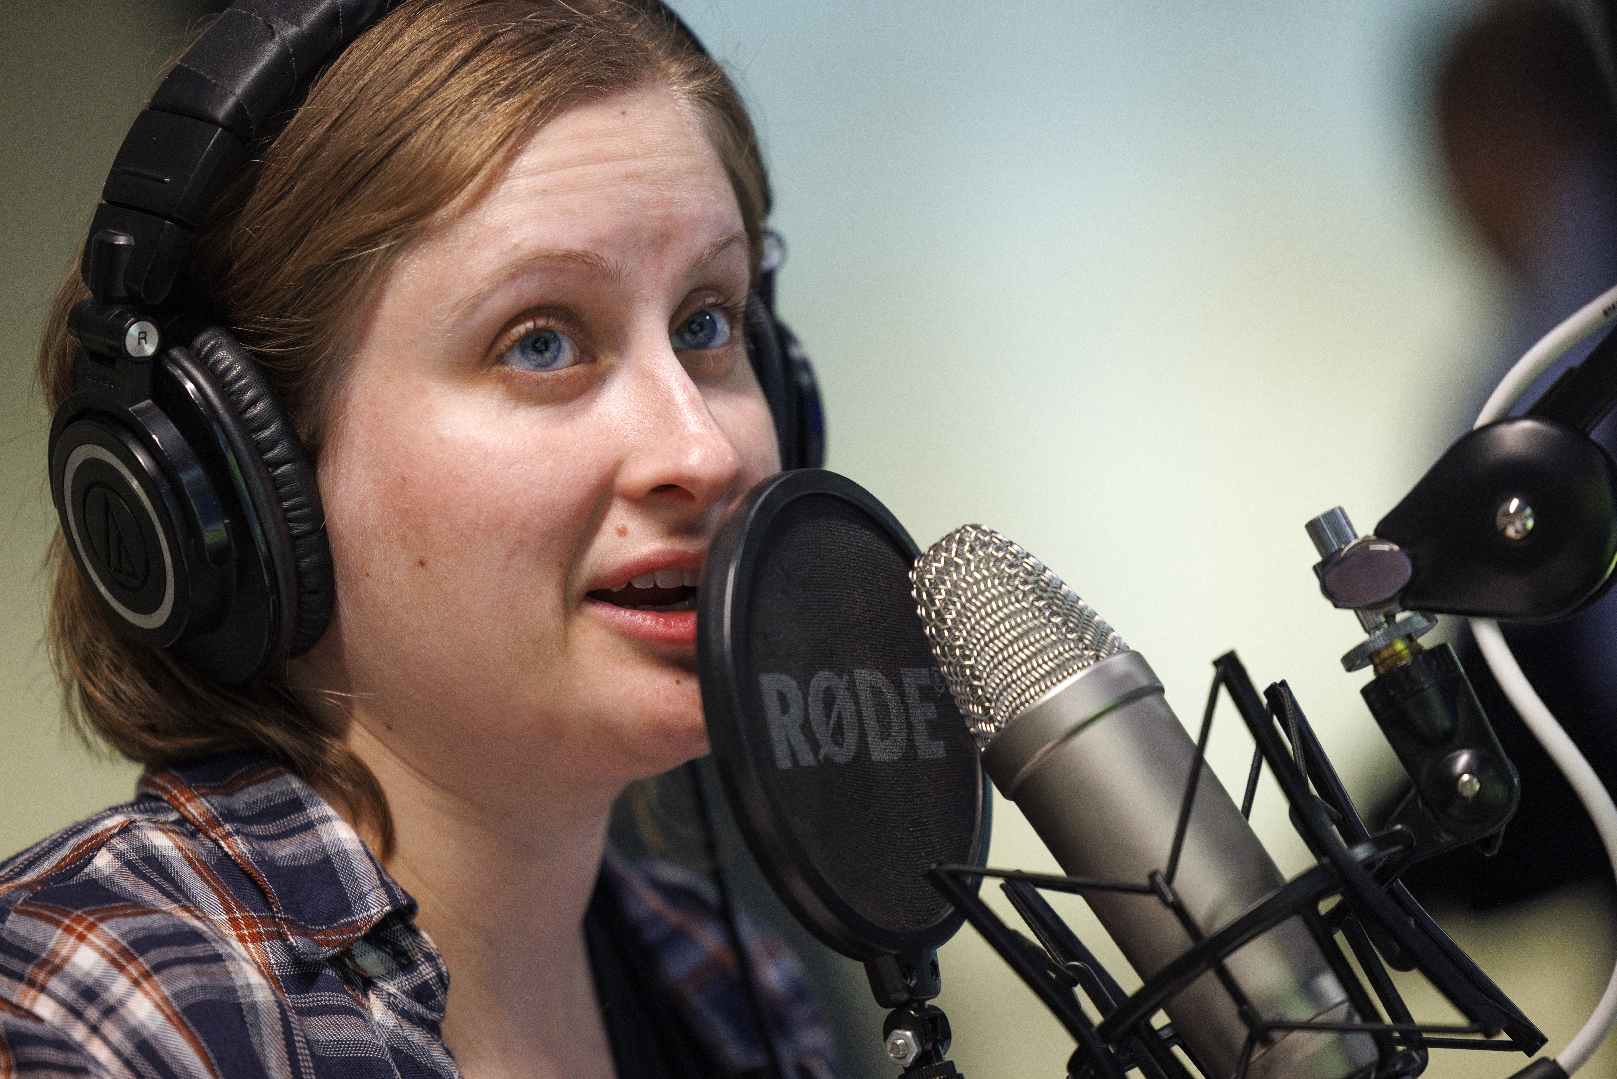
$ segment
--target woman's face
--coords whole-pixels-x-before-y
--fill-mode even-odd
[[[741,316],[749,282],[749,251],[736,198],[697,118],[662,88],[646,88],[574,107],[540,128],[510,167],[457,218],[425,236],[399,258],[372,305],[353,325],[350,365],[319,469],[339,587],[334,625],[301,666],[300,683],[345,693],[355,722],[410,767],[440,784],[475,783],[492,794],[544,768],[584,784],[599,777],[617,783],[662,770],[706,750],[695,661],[694,585],[709,539],[729,504],[779,465],[770,414],[745,355]]]

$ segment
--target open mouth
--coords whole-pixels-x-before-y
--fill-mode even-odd
[[[663,612],[688,610],[695,608],[699,570],[691,569],[661,569],[652,573],[648,573],[610,589],[600,589],[587,593],[591,598],[625,608],[644,611]]]

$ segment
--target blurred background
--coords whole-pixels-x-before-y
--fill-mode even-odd
[[[1236,647],[1258,685],[1288,679],[1357,799],[1370,811],[1397,796],[1398,768],[1338,658],[1363,637],[1354,618],[1319,598],[1303,522],[1339,503],[1367,531],[1462,431],[1511,357],[1551,324],[1617,280],[1611,213],[1612,138],[1591,65],[1558,8],[1474,0],[1153,0],[1064,2],[673,0],[738,82],[761,130],[788,254],[778,305],[815,360],[829,419],[829,465],[875,492],[924,546],[968,520],[1006,532],[1060,574],[1153,663],[1181,717],[1199,716],[1215,656]],[[67,734],[41,642],[42,556],[54,526],[42,465],[48,425],[33,377],[33,353],[50,294],[72,265],[109,161],[157,72],[207,6],[184,0],[7,0],[0,28],[0,221],[0,369],[0,851],[9,852],[132,791],[133,768],[91,755]],[[1614,958],[1612,887],[1576,811],[1525,763],[1529,803],[1506,851],[1488,867],[1456,863],[1427,874],[1438,919],[1561,1048],[1597,1000]],[[954,1059],[966,1076],[1064,1075],[1070,1041],[969,927],[942,950],[943,1006],[955,1027]],[[1612,668],[1598,619],[1575,640],[1533,638],[1568,697],[1574,731],[1604,761],[1602,677]],[[809,945],[857,1071],[894,1075],[880,1052],[880,1019],[857,966]],[[996,806],[992,865],[1055,868],[1012,807]],[[1253,823],[1288,873],[1308,864],[1271,782],[1260,789]],[[1251,744],[1230,711],[1215,732],[1211,762],[1230,789],[1243,784]],[[1428,1076],[1504,1077],[1526,1063],[1521,1057],[1437,1052]],[[1415,978],[1406,983],[1418,1018],[1453,1016]],[[1077,907],[1062,908],[1105,960],[1117,955]],[[1607,1049],[1580,1074],[1617,1077],[1617,1053]]]

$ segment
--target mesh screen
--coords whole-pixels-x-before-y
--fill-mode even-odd
[[[1014,717],[1075,673],[1128,647],[1112,627],[1047,567],[1010,539],[984,526],[965,524],[941,539],[918,558],[913,575],[914,595],[953,695],[980,742],[985,744]]]
[[[978,828],[980,768],[975,744],[936,665],[909,592],[910,561],[861,511],[832,496],[806,494],[776,516],[761,546],[747,613],[747,658],[739,668],[755,696],[747,740],[752,767],[780,810],[803,855],[849,907],[878,925],[900,933],[927,929],[951,911],[924,875],[932,863],[972,861]]]

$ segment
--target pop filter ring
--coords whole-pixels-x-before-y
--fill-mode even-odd
[[[940,903],[938,917],[928,925],[908,929],[878,923],[851,905],[824,875],[795,836],[782,803],[758,778],[745,715],[752,688],[739,683],[744,672],[751,672],[745,628],[739,621],[746,618],[764,544],[745,540],[764,537],[793,504],[806,497],[833,498],[864,515],[907,566],[913,564],[920,551],[905,529],[874,496],[844,476],[822,469],[798,469],[779,474],[759,484],[733,508],[710,544],[698,597],[698,654],[704,707],[712,750],[725,794],[743,836],[770,885],[790,912],[821,941],[847,957],[866,963],[890,955],[912,955],[933,950],[953,936],[964,922],[964,914],[951,903]],[[977,830],[968,862],[980,867],[986,861],[990,821],[987,777],[976,767]],[[916,615],[916,636],[932,666],[921,619]]]

